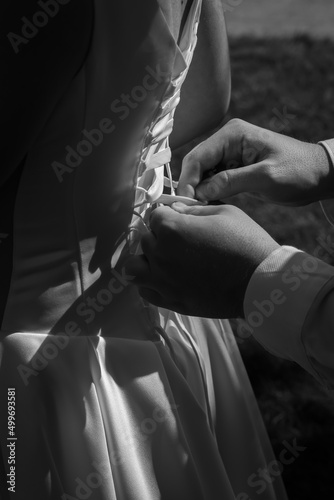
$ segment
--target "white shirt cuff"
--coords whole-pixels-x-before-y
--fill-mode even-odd
[[[334,155],[334,139],[327,139],[329,140],[321,141],[320,142],[326,143],[328,147],[329,147],[333,154],[333,156],[331,155],[330,154],[331,158],[331,159],[333,163],[333,168],[334,166],[334,159],[333,161]]]
[[[321,207],[328,222],[333,226],[334,226],[334,200],[332,199],[324,199],[319,202]],[[332,168],[334,169],[334,139],[330,139],[328,140],[319,142],[326,151],[330,159]]]
[[[325,285],[334,275],[334,268],[314,257],[292,247],[283,246],[272,253],[260,264],[253,274],[247,288],[244,300],[244,308],[245,318],[238,327],[238,333],[252,335],[269,351],[278,356],[295,361],[319,379],[318,374],[310,362],[305,349],[302,338],[302,329],[308,313],[317,296]]]

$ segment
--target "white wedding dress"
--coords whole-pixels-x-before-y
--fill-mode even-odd
[[[274,457],[249,381],[228,322],[184,316],[144,304],[122,265],[129,253],[140,252],[140,235],[147,229],[144,221],[163,193],[164,167],[172,158],[167,139],[173,128],[173,116],[195,47],[201,0],[194,0],[178,45],[157,2],[95,0],[91,46],[83,64],[59,100],[26,156],[15,200],[13,239],[13,267],[0,335],[0,402],[7,401],[7,388],[14,388],[16,401],[15,429],[16,445],[15,472],[16,492],[8,495],[15,500],[87,499],[96,500],[232,500],[239,499],[282,500],[286,498],[282,480],[277,476],[262,492],[256,482],[258,471],[267,467]],[[0,436],[4,470],[9,475],[7,415],[3,410],[0,419]]]

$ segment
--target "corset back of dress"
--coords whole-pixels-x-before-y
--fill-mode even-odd
[[[184,53],[180,50],[156,1],[150,0],[143,4],[134,0],[115,2],[104,0],[95,3],[93,35],[89,52],[84,63],[51,115],[44,129],[27,155],[17,194],[14,217],[14,242],[12,278],[2,327],[3,331],[60,332],[73,322],[86,332],[95,334],[101,331],[101,324],[109,331],[126,331],[132,321],[137,324],[139,320],[135,313],[141,301],[121,265],[128,248],[128,236],[145,212],[162,191],[163,165],[169,161],[168,136],[172,129],[174,111],[178,101],[180,88],[190,62],[196,39],[195,29],[201,1],[194,1],[189,16],[187,36],[183,37]],[[133,230],[132,237],[139,238],[140,231]],[[125,317],[130,324],[124,326]],[[188,51],[188,60],[183,55]]]

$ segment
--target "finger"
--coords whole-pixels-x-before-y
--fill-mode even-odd
[[[147,283],[152,281],[152,277],[149,265],[147,260],[144,255],[140,255],[134,256],[129,257],[125,263],[125,269],[126,273],[134,277],[133,283],[137,284]]]
[[[181,214],[187,215],[202,216],[217,215],[222,213],[225,209],[225,205],[220,205],[222,206],[217,205],[201,206],[189,206],[179,203],[175,203],[171,206],[174,210]]]
[[[157,240],[155,236],[152,231],[143,235],[140,242],[141,244],[142,251],[144,254],[148,262],[148,265],[150,265],[150,261],[152,257],[155,253],[156,246],[157,244]]]
[[[233,122],[230,122],[205,141],[200,144],[195,148],[184,158],[177,193],[184,196],[195,198],[195,188],[202,180],[204,173],[215,168],[218,164],[222,164],[232,160],[236,163],[240,163],[242,159],[242,134],[236,132]]]
[[[159,207],[154,210],[151,215],[149,223],[152,232],[157,240],[161,231],[170,223],[178,217],[178,214],[173,210],[170,207],[165,206]]]
[[[219,200],[244,192],[265,192],[268,185],[268,179],[267,170],[264,161],[256,164],[233,170],[225,170],[204,181],[197,186],[196,191],[196,196],[202,201]]]

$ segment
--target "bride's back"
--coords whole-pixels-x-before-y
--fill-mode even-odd
[[[184,69],[178,45],[193,2],[148,1],[144,3],[133,0],[118,2],[103,0],[94,3],[86,1],[76,9],[69,5],[60,5],[56,15],[48,18],[48,24],[25,43],[13,36],[9,40],[15,60],[11,66],[18,71],[30,61],[29,74],[34,74],[20,94],[13,96],[14,106],[7,113],[18,121],[16,147],[4,138],[3,148],[8,150],[2,176],[4,184],[9,174],[21,163],[21,172],[13,192],[15,199],[15,217],[6,244],[13,241],[12,272],[10,276],[11,256],[7,253],[2,260],[4,281],[11,285],[2,299],[2,306],[6,305],[3,326],[5,330],[49,331],[76,300],[96,283],[102,286],[101,280],[110,267],[110,260],[132,218],[136,182],[143,152],[150,144],[150,131],[164,99],[174,73]],[[54,28],[53,23],[64,30],[57,49],[46,31]],[[76,311],[77,320],[87,326],[84,308]],[[25,23],[37,23],[39,17],[32,10]],[[196,108],[200,108],[200,101],[191,112],[196,123]],[[74,21],[78,37],[68,27]],[[134,303],[135,299],[127,300],[124,292],[123,301]],[[51,55],[55,57],[54,66],[50,63]],[[31,33],[22,27],[22,34]],[[46,45],[41,49],[39,38]],[[41,60],[41,54],[48,56],[46,60]],[[41,90],[36,89],[36,79]],[[43,71],[43,63],[49,72]],[[6,251],[5,243],[0,250]]]

